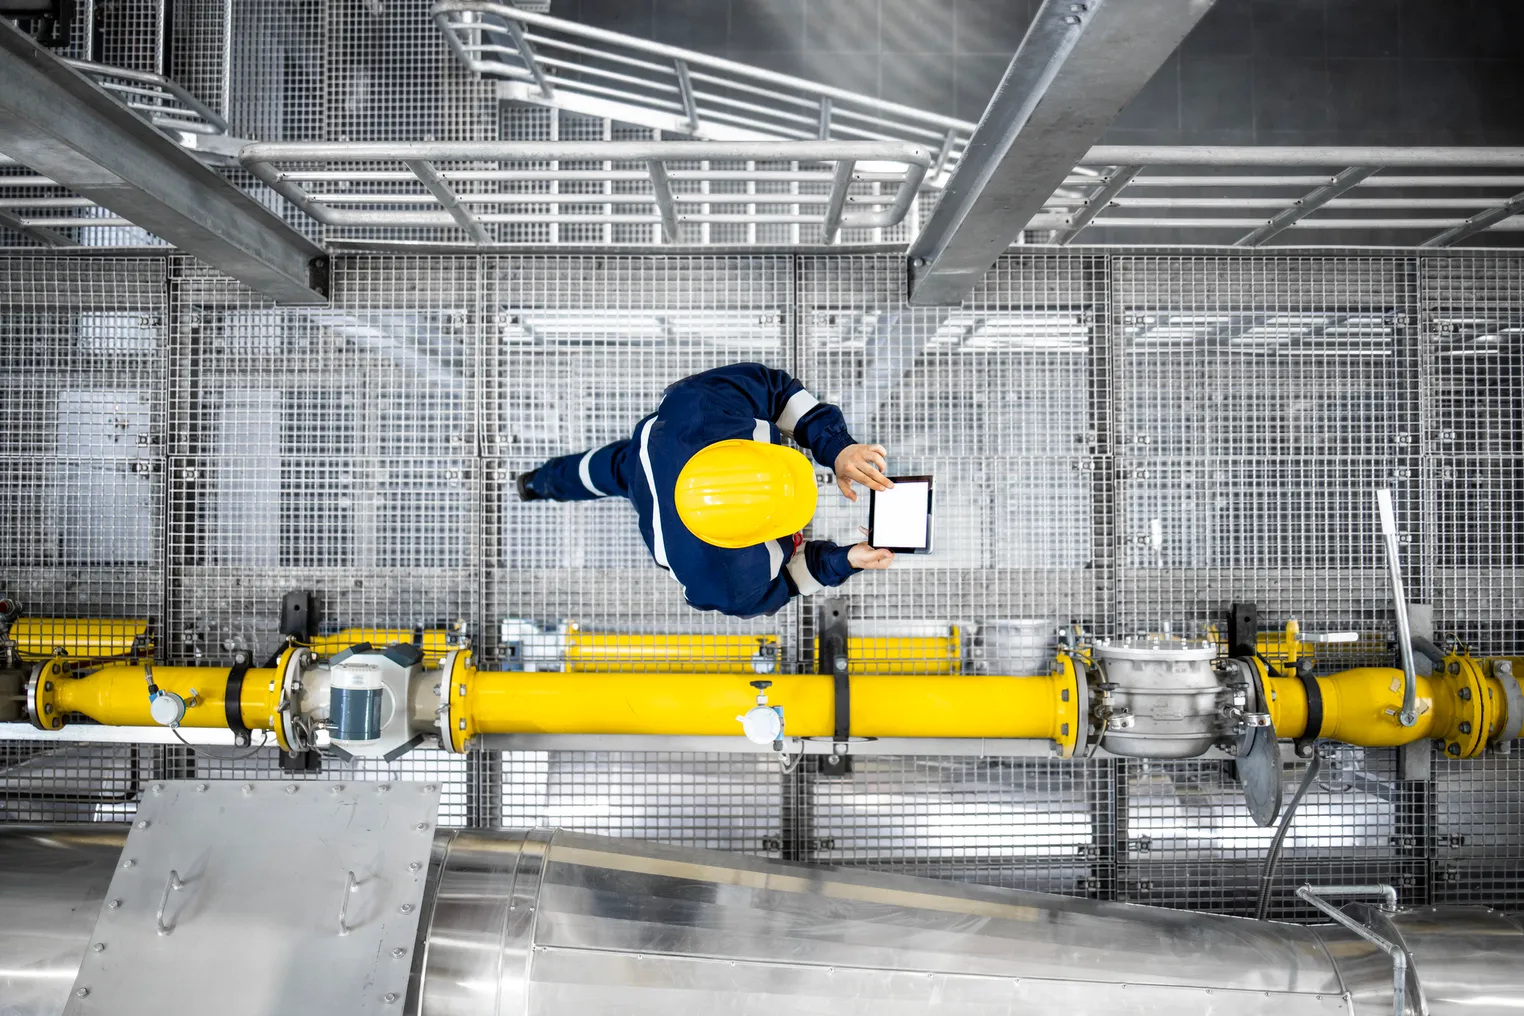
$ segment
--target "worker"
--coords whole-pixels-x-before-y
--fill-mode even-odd
[[[787,373],[756,363],[740,363],[717,368],[676,382],[667,389],[657,411],[641,420],[628,439],[581,453],[554,458],[515,480],[520,501],[580,501],[612,496],[627,497],[635,507],[640,531],[657,564],[674,575],[692,607],[743,617],[775,613],[793,597],[837,586],[859,570],[889,568],[894,553],[862,543],[843,548],[828,540],[803,540],[802,531],[814,514],[818,498],[814,469],[803,453],[778,443],[783,435],[809,449],[818,463],[832,466],[840,492],[855,503],[854,481],[874,491],[889,489],[885,448],[855,442],[838,407],[819,401]]]

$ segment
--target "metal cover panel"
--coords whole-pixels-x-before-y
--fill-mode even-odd
[[[307,784],[303,783],[156,782],[143,797],[65,1012],[67,1016],[170,1016],[216,1012],[223,1016],[251,1016],[291,1012],[394,1013],[405,996],[440,795],[438,784],[396,783]]]

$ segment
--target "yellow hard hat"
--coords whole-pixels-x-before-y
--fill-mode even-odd
[[[725,548],[744,548],[793,534],[803,529],[815,512],[818,493],[813,469],[807,457],[792,448],[751,440],[733,439],[710,444],[691,457],[680,472],[676,485],[675,506],[683,523],[696,537],[712,545]]]

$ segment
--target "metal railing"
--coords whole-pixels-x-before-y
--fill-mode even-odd
[[[494,225],[648,225],[647,242],[702,241],[702,234],[685,237],[685,224],[818,225],[820,243],[833,243],[843,228],[882,228],[899,223],[910,209],[934,155],[924,147],[898,142],[786,142],[610,141],[600,142],[253,143],[243,150],[239,162],[253,174],[324,226],[360,230],[459,229],[477,246],[495,243]],[[607,242],[602,231],[587,236],[590,242]]]
[[[474,73],[503,79],[501,96],[708,140],[806,140],[897,141],[923,146],[933,153],[927,184],[940,186],[957,162],[976,124],[743,64],[531,12],[503,4],[470,0],[441,0],[432,7],[433,17],[453,52]]]
[[[114,96],[143,119],[171,134],[226,135],[231,131],[227,121],[215,110],[198,99],[180,84],[160,74],[122,68],[76,59],[63,59],[64,63],[78,71]]]
[[[1524,229],[1524,148],[1240,147],[1100,147],[1094,148],[1028,229],[1052,232],[1054,243],[1069,244],[1087,228],[1115,230],[1111,243],[1119,237],[1147,244],[1159,230],[1192,230],[1206,240],[1253,248],[1271,242],[1318,245],[1321,235],[1339,231],[1338,244],[1365,243],[1444,248],[1484,233]]]
[[[1382,900],[1381,908],[1383,912],[1394,912],[1397,907],[1397,893],[1392,886],[1384,884],[1314,886],[1305,883],[1295,891],[1297,896],[1333,920],[1386,953],[1391,960],[1393,975],[1393,1016],[1404,1016],[1408,1013],[1407,990],[1409,959],[1406,948],[1399,942],[1394,942],[1382,936],[1365,924],[1353,918],[1328,902],[1324,897],[1366,897],[1379,896]],[[1428,1009],[1420,996],[1417,1011],[1426,1016]]]

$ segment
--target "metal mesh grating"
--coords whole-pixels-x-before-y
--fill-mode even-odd
[[[1490,256],[1313,257],[1034,253],[1007,257],[959,309],[905,312],[900,260],[877,255],[355,257],[336,260],[330,309],[274,308],[184,257],[0,258],[0,587],[39,613],[155,618],[169,659],[224,663],[233,647],[273,648],[279,594],[316,588],[332,625],[467,620],[490,658],[504,617],[655,635],[778,634],[785,668],[813,666],[813,604],[747,623],[691,612],[644,552],[624,504],[518,504],[511,480],[546,457],[625,437],[673,379],[725,362],[752,358],[787,369],[845,408],[859,437],[888,444],[895,472],[933,471],[946,498],[934,558],[843,586],[858,631],[958,630],[965,668],[1022,672],[1045,661],[1055,624],[1078,620],[1100,634],[1170,623],[1201,629],[1233,598],[1256,598],[1271,624],[1296,615],[1307,628],[1360,629],[1366,638],[1323,665],[1386,661],[1390,619],[1370,491],[1384,482],[1397,489],[1410,589],[1434,602],[1439,623],[1483,652],[1518,651],[1517,528],[1520,443],[1519,260]],[[487,752],[462,759],[425,751],[386,769],[332,765],[321,780],[398,776],[444,782],[446,824],[544,824],[805,860],[1234,913],[1251,908],[1267,833],[1247,824],[1226,764],[859,756],[849,776],[826,776],[812,758],[787,775],[771,759],[671,752]],[[1524,769],[1513,755],[1437,765],[1431,781],[1400,781],[1391,751],[1346,751],[1328,767],[1293,830],[1271,914],[1310,920],[1288,901],[1295,881],[1394,881],[1407,899],[1524,905]],[[279,777],[273,751],[244,760],[195,755],[181,745],[48,745],[0,745],[0,808],[6,821],[113,821],[129,813],[145,779]],[[847,539],[867,513],[825,488],[816,533]]]

